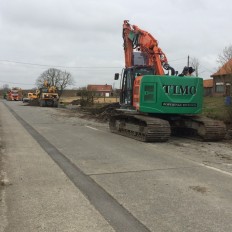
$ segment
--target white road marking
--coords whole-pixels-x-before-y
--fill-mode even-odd
[[[232,176],[232,173],[225,171],[222,170],[214,167],[203,164],[200,164],[201,166],[206,167],[215,171],[217,171],[224,174],[231,176]]]
[[[213,167],[205,164],[200,163],[194,160],[187,157],[184,157],[178,154],[175,156],[177,156],[182,159],[186,160],[191,161],[196,164],[202,167],[205,167],[212,170],[219,172],[226,175],[232,176],[232,173],[230,172],[225,171],[218,168]],[[149,144],[149,145],[155,147],[153,146],[157,147],[157,145],[153,144]],[[229,163],[228,165],[230,165]]]
[[[99,129],[89,126],[86,126],[86,127],[91,129],[94,130],[99,131]]]

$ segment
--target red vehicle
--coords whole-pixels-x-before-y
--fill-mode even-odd
[[[16,87],[15,87],[10,90],[9,91],[7,95],[7,100],[10,101],[22,101],[22,90],[20,88]]]

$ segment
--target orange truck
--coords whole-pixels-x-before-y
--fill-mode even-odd
[[[22,101],[23,96],[22,91],[22,89],[17,87],[13,87],[12,89],[8,91],[7,98],[8,101]]]

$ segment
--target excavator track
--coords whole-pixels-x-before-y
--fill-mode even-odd
[[[179,136],[181,136],[199,140],[204,141],[219,141],[224,139],[225,137],[226,132],[226,128],[225,124],[221,121],[211,119],[206,117],[200,116],[192,116],[188,117],[183,116],[181,119],[170,122],[172,129],[172,134]]]
[[[115,115],[110,117],[110,121],[109,125],[111,132],[118,134],[135,139],[140,141],[147,142],[165,142],[170,138],[171,130],[169,122],[165,120],[158,118],[141,115],[119,114],[121,115]]]

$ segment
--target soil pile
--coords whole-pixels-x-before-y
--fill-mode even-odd
[[[71,105],[81,105],[81,99],[76,99],[78,100],[73,100],[71,103]]]
[[[115,114],[116,113],[116,109],[120,108],[120,104],[118,103],[111,103],[113,104],[108,104],[104,106],[99,108],[87,107],[81,107],[80,109],[82,112],[83,113],[82,118],[93,118],[97,120],[97,121],[106,122],[108,121],[110,116]]]

